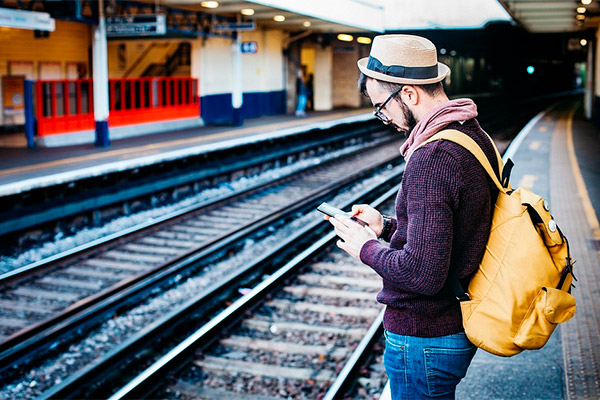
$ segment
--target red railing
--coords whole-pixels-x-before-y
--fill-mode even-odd
[[[109,127],[120,126],[192,117],[199,117],[198,80],[191,78],[149,77],[147,78],[117,79],[109,79]],[[68,80],[36,81],[37,103],[37,127],[38,136],[85,130],[94,129],[93,96],[92,79],[83,79],[79,80]]]
[[[37,130],[39,136],[44,136],[50,134],[76,131],[94,129],[93,96],[92,79],[81,79],[79,80],[49,80],[36,82]]]

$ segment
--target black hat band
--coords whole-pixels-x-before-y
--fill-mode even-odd
[[[438,68],[437,64],[432,66],[422,67],[408,67],[397,65],[384,65],[377,59],[369,55],[367,66],[367,69],[390,76],[402,78],[417,79],[425,79],[436,78],[438,75]]]

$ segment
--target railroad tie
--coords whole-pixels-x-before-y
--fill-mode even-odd
[[[332,382],[336,377],[334,372],[327,370],[315,370],[308,368],[300,368],[284,367],[276,365],[268,365],[257,363],[210,356],[204,356],[204,360],[195,360],[194,364],[204,369],[215,372],[220,372],[244,374],[245,373],[267,377],[292,379],[305,381],[310,379],[319,382]]]

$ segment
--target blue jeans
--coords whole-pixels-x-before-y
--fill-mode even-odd
[[[392,400],[435,399],[454,399],[456,386],[465,375],[472,359],[476,351],[476,347],[470,342],[464,333],[460,333],[442,337],[424,338],[400,335],[385,331],[386,343],[384,358],[384,363],[390,384]]]
[[[303,94],[299,94],[297,97],[297,104],[296,113],[304,113],[306,108],[307,100],[307,96]]]

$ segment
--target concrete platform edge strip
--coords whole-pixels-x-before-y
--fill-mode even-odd
[[[99,176],[109,173],[143,167],[157,163],[170,161],[199,154],[212,152],[256,142],[265,141],[271,139],[294,135],[317,129],[324,130],[340,125],[366,121],[373,118],[372,112],[354,116],[308,124],[240,138],[226,140],[215,143],[204,144],[184,149],[172,151],[121,161],[108,163],[51,175],[28,179],[0,186],[0,196],[6,196],[20,193],[37,188],[47,187],[86,178]]]

